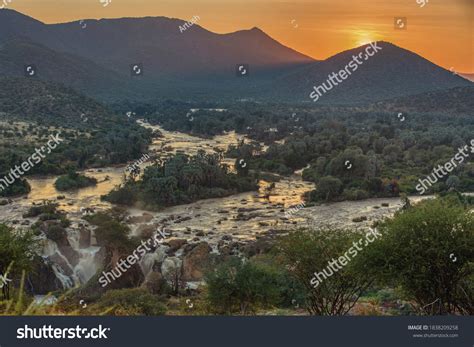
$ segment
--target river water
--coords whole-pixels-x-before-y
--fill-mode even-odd
[[[360,201],[349,201],[304,208],[290,208],[303,203],[302,194],[315,188],[314,184],[301,180],[301,171],[292,176],[275,183],[275,187],[269,191],[269,182],[260,181],[260,191],[239,194],[223,198],[202,200],[191,204],[171,207],[158,212],[146,211],[136,208],[129,208],[128,213],[132,216],[150,215],[147,222],[130,224],[132,234],[137,234],[144,226],[165,227],[171,232],[173,238],[181,238],[191,241],[206,241],[215,248],[224,235],[229,235],[235,240],[253,240],[259,235],[276,230],[290,230],[299,227],[314,227],[328,225],[357,228],[368,227],[375,221],[390,216],[402,206],[399,198],[371,199]],[[73,224],[67,229],[69,243],[80,255],[79,263],[74,266],[70,265],[73,275],[67,275],[59,268],[55,269],[56,275],[66,288],[76,284],[84,283],[94,275],[99,266],[95,258],[99,249],[93,240],[88,247],[79,247],[79,230],[85,226],[91,228],[83,219],[82,208],[92,208],[96,211],[108,210],[112,204],[101,201],[100,197],[106,194],[122,182],[126,166],[88,170],[83,173],[100,181],[96,186],[70,192],[59,192],[53,187],[57,177],[28,177],[32,192],[26,197],[15,198],[11,204],[0,206],[0,221],[18,227],[36,222],[35,218],[26,220],[21,217],[32,204],[37,204],[49,200],[59,204],[59,210],[64,211]],[[162,156],[179,151],[194,155],[199,149],[210,153],[226,150],[229,145],[237,145],[243,137],[233,132],[209,139],[204,139],[181,133],[166,131],[157,126],[141,123],[143,126],[159,130],[163,136],[154,140],[149,150],[149,154]],[[45,257],[59,256],[65,258],[52,241],[44,240],[42,255]],[[353,218],[365,216],[367,221],[357,223],[353,222]],[[231,167],[235,159],[228,159],[223,160]],[[416,197],[411,200],[418,201],[422,197]]]

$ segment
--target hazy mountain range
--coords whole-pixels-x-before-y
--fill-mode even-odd
[[[178,26],[185,24],[183,20],[158,17],[88,20],[48,25],[12,10],[0,10],[0,75],[11,77],[23,77],[25,65],[36,65],[37,78],[64,84],[95,98],[108,101],[133,100],[160,100],[167,99],[228,101],[245,99],[268,101],[311,102],[309,96],[313,86],[325,82],[328,74],[341,70],[362,47],[340,53],[323,61],[317,61],[281,44],[257,28],[226,34],[215,34],[196,24],[181,33]],[[375,102],[382,100],[459,87],[470,87],[473,83],[436,65],[416,54],[386,42],[381,42],[382,51],[363,64],[351,77],[322,97],[319,103],[344,104]],[[248,77],[238,77],[235,70],[237,64],[248,64]],[[138,63],[143,72],[142,76],[131,76],[131,67]]]

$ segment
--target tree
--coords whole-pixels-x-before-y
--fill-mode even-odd
[[[223,314],[232,314],[238,312],[243,315],[255,312],[256,308],[270,306],[280,301],[279,284],[279,274],[273,269],[264,265],[250,261],[244,263],[239,259],[235,258],[219,266],[213,271],[207,273],[205,279],[207,286],[207,300],[216,312]]]
[[[451,314],[460,313],[473,315],[474,311],[474,216],[463,205],[452,200],[438,199],[420,203],[399,213],[392,219],[379,226],[383,237],[371,245],[362,256],[365,271],[369,273],[381,283],[394,286],[400,286],[409,299],[414,300],[422,312],[426,314]]]
[[[342,315],[347,314],[357,301],[360,296],[371,283],[371,279],[350,262],[344,267],[336,271],[332,270],[331,276],[328,266],[328,262],[343,256],[353,247],[353,243],[362,237],[361,233],[345,230],[320,229],[312,231],[300,230],[292,233],[279,240],[276,249],[281,258],[281,262],[306,290],[306,308],[311,315]],[[327,268],[329,276],[317,284],[314,282],[315,273],[323,272]]]
[[[311,193],[312,200],[321,201],[333,201],[340,197],[342,190],[343,185],[342,181],[337,178],[331,176],[327,176],[318,181],[316,190]]]

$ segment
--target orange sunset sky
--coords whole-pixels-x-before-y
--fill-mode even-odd
[[[294,0],[290,1],[272,0],[113,0],[106,8],[97,0],[12,0],[8,7],[33,17],[46,23],[58,23],[93,18],[141,17],[146,16],[164,16],[189,20],[197,14],[201,19],[196,23],[213,32],[224,33],[250,28],[257,26],[281,43],[316,59],[324,59],[339,52],[376,40],[385,40],[415,52],[437,64],[457,72],[474,73],[474,0]],[[408,21],[407,30],[394,30],[394,17],[406,17]]]

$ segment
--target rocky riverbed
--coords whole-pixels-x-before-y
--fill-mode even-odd
[[[146,278],[158,267],[164,275],[177,267],[182,268],[184,279],[190,282],[199,281],[202,276],[202,264],[214,255],[255,255],[267,249],[276,236],[299,227],[315,227],[329,225],[340,227],[366,228],[376,221],[392,215],[402,206],[399,198],[371,199],[360,201],[351,201],[308,207],[303,206],[302,194],[315,188],[313,184],[302,180],[300,172],[288,178],[284,178],[270,187],[270,182],[260,181],[260,191],[244,193],[223,198],[203,200],[190,204],[171,207],[158,212],[147,211],[134,208],[128,208],[128,222],[133,235],[142,236],[152,234],[158,230],[166,230],[171,236],[152,254],[147,254],[141,261],[140,266]],[[60,211],[64,212],[72,223],[67,229],[67,238],[58,243],[42,237],[43,259],[51,265],[57,280],[55,285],[43,287],[49,290],[58,289],[58,284],[65,288],[87,282],[100,267],[101,251],[95,241],[93,227],[83,219],[85,214],[110,209],[111,205],[100,200],[101,195],[105,195],[122,181],[126,166],[88,170],[83,173],[98,180],[97,186],[85,188],[74,192],[60,193],[53,187],[57,177],[37,178],[27,178],[32,188],[29,196],[16,198],[0,208],[0,221],[18,228],[25,228],[36,222],[38,218],[23,218],[23,214],[33,205],[49,201],[57,202]],[[162,157],[180,151],[193,155],[202,149],[208,152],[225,151],[230,144],[236,145],[241,139],[236,133],[230,133],[210,139],[203,139],[175,132],[168,132],[158,127],[151,127],[163,134],[150,147],[150,155]],[[225,161],[231,166],[234,160],[229,158]],[[422,198],[415,197],[414,202]],[[147,127],[151,125],[141,123]]]

